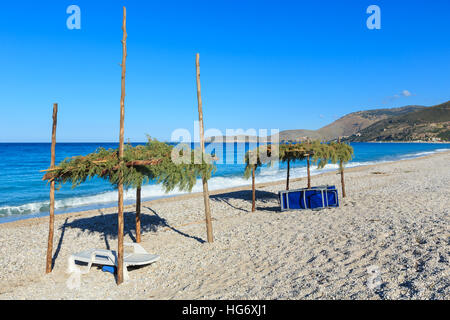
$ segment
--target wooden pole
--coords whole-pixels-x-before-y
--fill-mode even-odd
[[[126,41],[127,37],[126,26],[126,8],[123,6],[123,24],[122,28],[123,32],[123,38],[122,42],[123,52],[123,57],[121,67],[122,67],[121,86],[120,115],[120,124],[119,147],[119,162],[121,166],[123,165],[124,145],[124,122],[125,104],[124,106],[125,98],[125,85],[126,63],[127,52]],[[122,166],[119,170],[118,197],[118,250],[117,273],[117,284],[120,285],[123,281],[123,240],[124,236],[123,234],[124,228],[123,205],[123,173]]]
[[[289,185],[290,169],[290,161],[288,158],[287,163],[287,177],[286,186],[286,190],[289,190]]]
[[[136,242],[139,243],[141,242],[141,186],[139,186],[136,190]]]
[[[202,159],[205,152],[204,135],[203,117],[202,106],[201,94],[200,77],[200,70],[199,55],[197,52],[196,57],[196,67],[197,89],[198,106],[199,118],[200,143],[201,145]],[[209,198],[209,193],[207,179],[204,177],[202,177],[203,191],[205,211],[206,220],[207,236],[207,240],[209,243],[213,242],[213,234],[211,216]]]
[[[256,208],[255,207],[256,198],[255,185],[255,164],[252,168],[252,212],[254,212]]]
[[[46,265],[46,274],[50,273],[52,270],[53,246],[54,228],[54,215],[55,193],[55,182],[53,179],[50,183],[50,204],[49,225],[48,246],[47,250]],[[55,155],[56,137],[57,117],[58,105],[56,102],[53,106],[53,117],[52,115],[53,121],[52,131],[51,154],[51,168],[55,167]]]
[[[343,163],[341,159],[339,165],[339,169],[341,177],[341,181],[342,195],[344,199],[346,196],[345,190],[344,173]],[[339,136],[338,139],[338,144],[341,144],[341,141]]]
[[[311,188],[311,184],[310,167],[310,156],[308,153],[307,158],[307,178],[308,180],[307,184],[308,182],[307,188],[309,189]]]
[[[346,196],[345,188],[344,175],[344,171],[342,161],[340,161],[340,171],[341,179],[342,195],[344,199]]]

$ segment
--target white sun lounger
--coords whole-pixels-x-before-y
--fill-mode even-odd
[[[112,266],[117,266],[117,256],[116,251],[103,249],[91,249],[73,254],[68,259],[68,273],[77,272],[84,274],[88,273],[92,265],[92,264]],[[127,269],[128,266],[135,266],[146,265],[158,261],[160,257],[160,255],[150,254],[140,245],[136,243],[124,243],[124,246],[128,246],[133,247],[134,251],[130,253],[124,252],[124,259],[123,263],[124,267],[123,271],[124,275],[124,280],[129,280],[129,277]],[[79,267],[75,263],[75,261],[83,262],[88,264],[86,271],[81,271]]]

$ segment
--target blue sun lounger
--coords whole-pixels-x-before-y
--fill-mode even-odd
[[[309,188],[311,189],[305,188],[293,190],[279,191],[279,200],[281,211],[313,209],[318,210],[330,207],[339,207],[338,193],[336,187],[327,185],[325,186],[320,186]]]

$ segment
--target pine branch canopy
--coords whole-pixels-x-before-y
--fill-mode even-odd
[[[279,145],[279,160],[282,162],[294,161],[299,160],[305,160],[308,153],[307,147],[305,142],[300,144],[283,144]]]
[[[326,143],[317,140],[300,143],[296,143],[282,144],[278,145],[279,149],[279,161],[283,162],[300,160],[304,160],[309,156],[319,169],[323,169],[330,160],[333,163],[340,163],[340,167],[344,165],[353,158],[354,152],[352,147],[345,143],[338,143],[334,142]],[[260,155],[267,151],[267,155],[270,156],[273,148],[277,146],[274,145],[269,145],[267,146],[259,147],[253,150],[248,151],[245,156],[245,161],[246,165],[244,173],[244,176],[247,180],[251,175],[252,167],[258,168],[268,162],[260,158]],[[249,162],[252,156],[253,158],[252,164]],[[261,148],[267,148],[265,150]]]
[[[339,163],[340,169],[342,170],[346,163],[347,163],[353,158],[354,154],[354,149],[349,144],[342,142],[331,142],[329,143],[330,153],[330,159],[333,164]]]
[[[53,169],[48,169],[42,180],[54,181],[60,184],[71,182],[73,188],[94,177],[99,177],[108,181],[115,186],[119,184],[120,170],[123,174],[123,183],[125,187],[139,187],[151,181],[162,185],[165,193],[177,188],[181,191],[191,191],[198,177],[204,177],[209,180],[215,169],[211,155],[205,155],[200,163],[176,164],[172,161],[171,156],[173,146],[148,137],[147,145],[139,145],[135,147],[129,144],[125,145],[122,165],[118,157],[118,149],[109,149],[99,148],[96,152],[83,156],[79,156],[66,159]],[[195,156],[200,150],[191,150],[191,158],[193,161]]]
[[[313,158],[312,157],[313,162],[317,165],[318,169],[320,169],[324,168],[327,163],[329,162],[332,157],[333,149],[330,148],[329,144],[321,142],[317,140],[312,143],[312,147],[314,151]]]
[[[244,173],[244,178],[249,179],[252,174],[253,167],[255,170],[265,164],[272,165],[273,163],[270,157],[272,156],[272,151],[273,145],[264,145],[256,148],[247,152],[244,157],[244,161],[246,165]]]

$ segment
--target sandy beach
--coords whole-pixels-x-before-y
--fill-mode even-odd
[[[251,186],[211,192],[211,204],[215,242],[211,244],[205,243],[206,234],[202,194],[193,194],[142,203],[142,245],[147,251],[161,256],[160,261],[148,266],[130,269],[130,280],[117,287],[113,275],[94,267],[89,274],[82,275],[79,288],[71,289],[67,286],[67,260],[70,254],[95,247],[117,250],[117,221],[116,208],[112,208],[57,215],[55,224],[54,271],[45,276],[45,261],[48,230],[48,218],[38,218],[0,224],[0,299],[450,299],[450,218],[450,151],[421,158],[348,169],[346,175],[347,198],[341,201],[341,206],[332,210],[280,212],[276,193],[284,188],[285,181],[257,185],[257,212],[251,213]],[[125,217],[125,241],[134,242],[134,206],[127,206]],[[335,171],[311,177],[313,185],[334,184],[340,189],[340,178]],[[306,187],[306,178],[291,181],[291,189]]]

